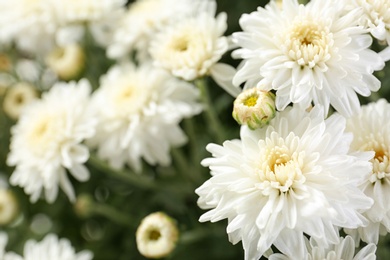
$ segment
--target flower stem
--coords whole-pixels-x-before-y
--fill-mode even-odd
[[[222,125],[211,102],[209,91],[208,91],[206,82],[205,78],[200,78],[195,81],[196,86],[198,87],[201,92],[201,96],[203,103],[205,107],[205,112],[204,114],[208,123],[210,126],[212,131],[215,138],[218,143],[222,143],[225,139],[224,138],[224,131],[221,127]]]
[[[209,231],[203,228],[199,228],[197,229],[183,232],[180,236],[180,240],[179,243],[185,245],[191,244],[201,240],[210,235]]]
[[[112,176],[118,179],[125,181],[130,184],[137,187],[145,189],[155,189],[156,187],[154,180],[150,179],[147,177],[142,175],[138,175],[132,172],[128,171],[117,170],[110,167],[107,163],[100,159],[95,155],[91,154],[89,159],[88,162],[90,164],[95,168]]]
[[[137,222],[132,219],[131,220],[131,216],[124,214],[120,211],[108,205],[104,204],[94,203],[92,207],[91,208],[91,213],[94,214],[103,216],[117,223],[118,224],[126,226],[133,228],[137,228]]]
[[[194,184],[197,184],[201,182],[199,178],[194,171],[194,167],[192,164],[192,162],[188,162],[187,157],[184,155],[182,150],[175,148],[177,149],[172,149],[172,154],[177,171],[180,175],[184,176],[185,179]]]

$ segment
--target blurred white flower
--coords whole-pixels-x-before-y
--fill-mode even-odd
[[[201,112],[201,106],[197,101],[199,93],[195,87],[188,83],[175,78],[165,71],[146,65],[136,68],[131,64],[116,65],[105,75],[101,79],[101,86],[93,95],[94,108],[98,115],[99,123],[96,136],[91,141],[91,146],[98,146],[98,156],[109,161],[111,167],[122,168],[126,163],[137,171],[141,170],[141,156],[151,165],[159,164],[166,165],[170,163],[170,146],[178,146],[186,143],[186,136],[178,125],[183,118],[190,117]]]
[[[57,30],[56,39],[57,43],[62,47],[79,42],[84,35],[85,26],[91,29],[92,36],[96,39],[98,43],[102,44],[105,40],[101,39],[104,37],[111,38],[111,32],[115,28],[110,26],[112,23],[115,27],[118,21],[122,15],[126,1],[127,0],[70,0],[62,1],[52,0],[53,12],[56,18],[60,28]],[[103,33],[104,29],[108,27],[110,32]]]
[[[34,60],[21,58],[17,60],[15,67],[15,71],[19,79],[19,80],[23,80],[27,81],[32,82],[38,81],[40,76],[41,70],[41,64],[38,62]]]
[[[4,0],[0,0],[0,41],[9,42],[15,42],[17,47],[21,50],[36,54],[37,53],[44,53],[51,49],[54,43],[54,39],[52,36],[55,32],[57,27],[56,18],[52,10],[51,1],[53,0],[16,0],[12,1]]]
[[[89,159],[89,149],[82,144],[83,140],[92,136],[95,132],[96,119],[91,115],[89,106],[90,84],[86,79],[79,82],[61,83],[55,84],[49,92],[43,94],[42,99],[34,102],[24,109],[17,124],[11,128],[11,137],[10,152],[7,159],[7,165],[16,167],[10,178],[10,184],[23,187],[25,192],[30,195],[31,202],[36,202],[44,188],[47,202],[52,202],[56,199],[59,185],[72,202],[75,198],[74,191],[66,173],[66,168],[78,181],[85,181],[89,179],[89,171],[83,164]]]
[[[377,0],[373,1],[361,0],[347,0],[347,3],[351,3],[354,8],[363,8],[363,14],[360,21],[361,21],[362,25],[368,28],[373,37],[381,41],[385,41],[388,45],[387,49],[380,53],[386,61],[390,59],[390,4],[389,0]]]
[[[18,119],[23,110],[25,106],[37,99],[38,99],[38,93],[34,86],[30,85],[29,83],[23,82],[19,82],[12,86],[7,89],[6,94],[3,101],[3,109],[6,114],[14,120]]]
[[[136,233],[136,237],[137,247],[140,253],[144,256],[148,258],[160,258],[164,257],[168,255],[175,249],[176,245],[179,235],[179,231],[176,224],[175,220],[171,218],[163,212],[155,212],[145,217],[137,229]]]
[[[324,121],[322,108],[316,106],[309,113],[297,107],[290,107],[277,114],[267,127],[252,131],[243,125],[241,129],[241,140],[225,141],[223,145],[209,144],[206,148],[214,157],[202,160],[202,165],[210,167],[212,177],[195,191],[199,196],[198,204],[201,208],[210,210],[200,217],[200,222],[209,221],[214,222],[224,219],[228,220],[227,232],[231,243],[235,244],[242,240],[243,247],[245,251],[245,259],[258,259],[273,245],[285,255],[294,255],[296,259],[303,259],[305,243],[304,236],[309,235],[324,247],[332,243],[339,243],[339,227],[358,227],[369,222],[359,213],[372,205],[372,201],[357,187],[370,172],[370,161],[372,154],[368,152],[348,152],[353,135],[343,133],[346,122],[341,115],[333,115]]]
[[[56,4],[53,5],[55,14],[58,21],[61,25],[65,25],[78,23],[82,23],[94,21],[98,21],[105,18],[105,16],[109,15],[116,10],[125,6],[126,0],[98,0],[100,1],[92,0],[74,0],[60,1],[52,0]]]
[[[298,104],[304,108],[309,107],[311,103],[324,105],[324,115],[326,115],[330,105],[343,115],[349,116],[360,109],[357,93],[364,96],[369,96],[372,91],[377,91],[382,83],[371,74],[376,70],[381,70],[385,66],[382,58],[370,48],[372,41],[365,28],[357,26],[361,13],[357,9],[345,14],[344,4],[340,1],[331,0],[327,1],[319,0],[312,0],[306,6],[298,4],[298,0],[284,0],[282,10],[274,0],[264,8],[259,7],[257,11],[241,16],[240,22],[243,32],[233,33],[233,41],[238,44],[241,48],[232,52],[234,57],[243,59],[238,71],[232,81],[236,85],[246,82],[245,87],[256,87],[266,90],[276,89],[276,105],[278,110],[283,110],[290,102]]]
[[[216,6],[215,2],[210,2],[209,7],[205,10],[201,10],[196,14],[180,21],[180,22],[166,26],[155,38],[151,43],[150,48],[150,53],[154,61],[154,65],[161,67],[169,71],[175,76],[191,81],[204,76],[209,75],[224,89],[233,96],[237,96],[241,89],[232,85],[232,78],[236,71],[232,66],[226,64],[218,63],[222,56],[229,48],[228,39],[223,35],[227,28],[227,17],[226,13],[221,13],[215,18]]]
[[[390,122],[390,104],[384,99],[374,102],[362,107],[362,112],[348,119],[346,131],[353,133],[354,137],[351,147],[353,151],[370,151],[375,152],[375,156],[371,159],[372,167],[372,172],[367,177],[361,188],[367,196],[371,197],[374,201],[374,205],[367,211],[363,214],[371,221],[367,227],[360,227],[356,230],[347,230],[347,232],[354,236],[357,240],[361,239],[365,242],[378,244],[379,235],[384,235],[390,232],[390,201],[386,198],[390,198]]]
[[[76,253],[69,240],[64,238],[59,239],[55,234],[50,234],[45,236],[45,237],[42,241],[38,242],[34,240],[28,240],[24,246],[23,255],[23,260],[60,260],[90,260],[93,258],[93,254],[90,251],[86,250]]]
[[[149,57],[148,52],[150,41],[154,38],[156,33],[165,25],[181,19],[196,11],[203,1],[205,3],[212,0],[138,0],[132,3],[131,3],[125,15],[122,19],[120,24],[116,29],[113,36],[112,44],[108,45],[107,52],[108,57],[117,59],[126,58],[126,55],[133,51],[137,51],[138,57],[143,61]]]
[[[327,247],[317,244],[312,238],[309,242],[305,237],[306,243],[306,247],[308,252],[302,260],[318,260],[322,259],[331,260],[375,260],[376,258],[375,251],[376,253],[376,245],[371,243],[367,245],[361,249],[355,254],[355,250],[356,250],[354,241],[352,237],[346,236],[345,238],[341,238],[339,243]],[[293,260],[297,259],[295,255],[288,256],[277,253],[278,254],[273,254],[267,259],[272,260]]]

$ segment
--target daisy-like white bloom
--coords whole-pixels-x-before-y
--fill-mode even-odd
[[[199,195],[198,204],[201,208],[210,210],[200,217],[200,222],[209,221],[214,222],[224,219],[228,220],[227,233],[232,244],[242,241],[246,259],[258,259],[273,245],[286,255],[295,255],[296,259],[303,259],[305,245],[304,234],[309,235],[323,246],[339,242],[339,227],[366,225],[368,221],[359,213],[372,205],[372,201],[357,187],[370,172],[370,160],[373,155],[368,152],[349,152],[352,134],[343,133],[346,123],[343,117],[336,113],[324,121],[322,108],[315,106],[309,113],[299,107],[288,108],[277,114],[267,127],[252,131],[244,125],[241,129],[241,140],[224,141],[223,145],[209,144],[206,148],[214,157],[202,160],[202,165],[210,167],[212,177],[195,191]]]
[[[79,41],[84,34],[85,24],[89,27],[94,38],[99,38],[106,37],[110,38],[110,34],[113,29],[110,24],[112,23],[116,26],[115,20],[118,20],[122,14],[126,0],[69,0],[65,1],[49,0],[52,1],[53,12],[55,15],[60,28],[57,32],[56,37],[57,43],[63,46],[65,46]],[[108,29],[109,32],[104,33],[101,36],[97,35]],[[102,39],[98,39],[98,43]]]
[[[32,53],[44,53],[51,49],[54,43],[54,39],[53,36],[56,30],[57,26],[56,18],[52,10],[50,0],[16,0],[14,1],[0,0],[0,42],[14,42],[19,49]]]
[[[50,234],[45,236],[45,237],[42,241],[38,242],[34,240],[28,240],[24,246],[23,256],[23,260],[60,260],[90,260],[93,258],[93,254],[90,251],[86,250],[76,253],[69,240],[63,238],[59,239],[55,234]]]
[[[18,122],[11,130],[11,137],[10,152],[7,159],[7,165],[16,167],[10,178],[10,183],[24,188],[25,193],[29,194],[32,202],[37,201],[43,188],[45,192],[45,197],[48,202],[53,202],[57,197],[59,185],[72,202],[75,198],[74,190],[67,176],[66,169],[79,181],[85,181],[89,179],[89,171],[83,164],[89,159],[89,149],[82,144],[83,140],[94,135],[95,131],[96,121],[90,110],[89,101],[91,88],[88,80],[81,80],[80,82],[60,83],[55,84],[49,92],[43,94],[42,99],[34,102],[26,107],[20,117]]]
[[[241,47],[233,52],[234,57],[243,59],[236,74],[233,79],[235,86],[245,82],[245,87],[256,87],[266,90],[276,89],[276,105],[278,110],[282,110],[291,102],[306,108],[310,106],[311,102],[324,106],[324,114],[326,115],[330,105],[344,115],[351,115],[360,109],[357,93],[364,96],[369,96],[372,91],[377,91],[380,87],[380,81],[372,75],[373,71],[382,69],[384,65],[382,58],[369,48],[373,39],[367,34],[367,30],[357,24],[361,14],[358,9],[346,13],[342,1],[328,0],[312,0],[305,6],[299,4],[297,0],[284,0],[281,9],[274,0],[264,8],[259,7],[257,11],[241,16],[240,22],[243,32],[233,33],[233,41]]]
[[[307,253],[304,258],[300,258],[303,260],[318,260],[322,259],[327,260],[375,260],[376,258],[375,251],[376,253],[376,247],[374,243],[369,244],[362,248],[359,252],[355,254],[355,242],[351,236],[344,237],[346,238],[341,238],[339,243],[325,248],[321,245],[317,244],[312,238],[309,242],[305,236],[306,243]],[[295,255],[288,256],[284,255],[277,253],[279,254],[273,254],[267,259],[274,260],[293,260],[297,259]]]
[[[112,44],[108,45],[107,54],[110,58],[121,59],[133,51],[137,51],[138,57],[139,59],[144,60],[149,58],[148,51],[150,42],[155,36],[162,26],[187,16],[197,10],[201,2],[209,2],[209,0],[137,0],[130,5],[120,24],[115,31],[113,35]]]
[[[385,41],[390,46],[390,2],[387,0],[347,0],[347,3],[351,3],[353,7],[362,8],[364,13],[361,18],[362,25],[368,28],[373,37],[381,41]],[[380,53],[386,60],[390,60],[390,47],[387,47],[385,50]]]
[[[186,80],[191,81],[204,76],[209,75],[231,95],[236,96],[240,93],[240,88],[235,87],[232,83],[232,77],[235,73],[235,69],[227,64],[218,63],[222,56],[229,48],[228,39],[223,35],[227,28],[227,18],[226,13],[221,13],[215,18],[216,6],[215,2],[210,2],[209,7],[190,17],[172,25],[169,25],[157,35],[150,45],[150,53],[154,61],[154,65],[168,70],[175,76]]]
[[[87,22],[96,21],[104,18],[109,13],[114,11],[119,8],[121,8],[125,5],[126,1],[122,0],[98,0],[100,1],[92,0],[70,0],[66,1],[55,1],[56,5],[54,6],[56,14],[60,24],[84,23]]]
[[[137,68],[131,64],[116,65],[105,75],[101,79],[101,86],[94,94],[93,99],[94,109],[99,119],[96,136],[90,141],[92,146],[98,146],[98,157],[108,160],[112,167],[120,168],[127,164],[137,171],[141,170],[141,158],[145,159],[151,165],[159,164],[166,165],[170,163],[170,148],[184,144],[187,140],[185,135],[178,125],[183,118],[190,117],[201,112],[201,106],[197,101],[199,92],[193,85],[175,78],[163,70],[157,69],[147,64]]]
[[[367,211],[364,214],[370,222],[368,226],[359,228],[355,230],[347,230],[347,232],[354,236],[358,240],[360,239],[368,243],[378,243],[379,235],[384,235],[390,232],[390,201],[387,199],[390,195],[390,105],[384,98],[378,101],[362,107],[362,111],[349,119],[348,118],[346,132],[353,132],[354,138],[350,148],[355,151],[370,151],[375,152],[375,156],[371,159],[372,167],[371,174],[367,176],[365,181],[361,186],[361,188],[367,196],[371,197],[374,201],[373,206]]]
[[[175,249],[177,241],[179,236],[179,232],[175,221],[163,212],[157,212],[149,215],[143,219],[136,232],[136,237],[137,247],[140,253],[144,256],[150,258],[160,258],[164,257],[168,255]]]

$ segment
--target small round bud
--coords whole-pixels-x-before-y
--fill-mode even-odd
[[[249,128],[253,130],[264,126],[268,124],[271,119],[275,116],[275,95],[271,92],[264,91],[257,88],[252,88],[243,91],[236,99],[234,102],[233,114],[232,112],[233,117],[239,124],[244,125],[248,125]]]
[[[14,221],[18,215],[19,211],[19,205],[17,200],[15,196],[11,190],[4,188],[0,188],[0,225],[7,225]]]
[[[92,213],[93,201],[92,197],[88,194],[80,194],[77,198],[75,203],[74,206],[74,210],[78,216],[85,218],[90,216]]]
[[[6,114],[13,119],[18,119],[24,107],[28,104],[34,100],[38,98],[38,92],[33,86],[29,84],[24,82],[20,82],[10,87],[8,87],[3,101],[3,109]]]
[[[8,56],[2,53],[0,53],[0,72],[9,72],[11,70],[12,66],[11,61],[8,57]]]
[[[52,51],[46,58],[46,62],[49,67],[57,74],[60,79],[65,80],[71,80],[76,78],[80,75],[84,68],[85,64],[85,55],[83,50],[80,46],[76,44],[72,44],[65,47],[60,47]]]
[[[179,234],[179,232],[175,221],[163,212],[157,212],[149,215],[143,219],[141,223],[136,232],[136,237],[137,247],[140,253],[144,256],[148,258],[155,258],[155,259],[164,257],[168,255],[175,249]]]

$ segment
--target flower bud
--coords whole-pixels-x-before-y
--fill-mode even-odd
[[[253,130],[264,126],[268,124],[271,119],[275,116],[275,95],[271,92],[264,91],[259,89],[255,87],[243,91],[239,95],[234,102],[234,106],[232,115],[237,122],[242,125],[248,125],[249,128]]]
[[[28,104],[34,100],[38,98],[38,93],[36,89],[31,85],[25,82],[20,82],[8,88],[7,89],[3,102],[3,109],[6,114],[13,119],[18,119],[24,107]]]
[[[141,223],[136,232],[136,237],[137,247],[140,253],[144,256],[150,258],[155,258],[155,259],[164,257],[168,255],[175,249],[179,234],[175,221],[163,212],[157,212],[149,215],[143,219]]]
[[[15,196],[11,190],[4,188],[0,188],[0,225],[6,225],[10,224],[13,220],[15,220],[19,212],[19,205],[17,200]]]
[[[74,210],[78,216],[85,218],[89,217],[92,213],[93,201],[92,197],[88,194],[80,194],[77,198],[75,203],[74,206]]]
[[[60,47],[54,50],[47,56],[46,61],[47,65],[57,74],[60,79],[65,80],[71,80],[76,78],[80,75],[84,68],[85,64],[85,55],[83,50],[78,44],[72,44],[65,47]]]
[[[0,53],[0,72],[9,72],[11,70],[12,66],[11,61],[8,57],[8,56],[2,53]]]

